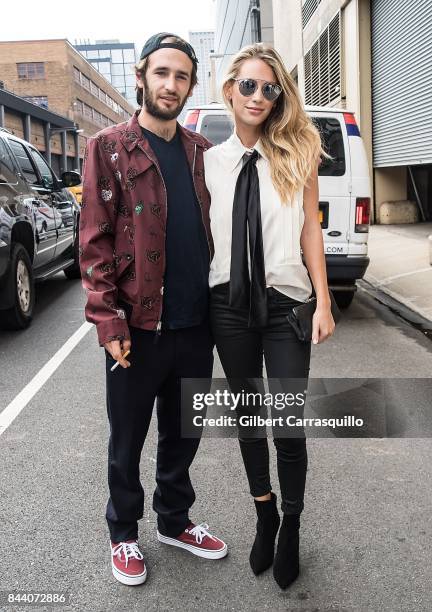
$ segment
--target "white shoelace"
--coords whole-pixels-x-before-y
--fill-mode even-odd
[[[135,558],[139,560],[143,560],[143,556],[139,549],[137,542],[128,543],[124,542],[121,542],[115,546],[112,550],[112,556],[117,556],[121,561],[121,553],[123,552],[126,566],[127,568],[129,558]]]
[[[201,544],[204,537],[207,536],[214,540],[216,540],[216,538],[211,535],[208,530],[210,526],[206,523],[202,523],[189,530],[185,531],[189,533],[195,537],[197,544]]]

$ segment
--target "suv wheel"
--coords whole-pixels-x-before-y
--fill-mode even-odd
[[[14,295],[14,305],[9,309],[1,312],[1,327],[4,329],[17,330],[26,328],[32,321],[35,299],[34,278],[32,264],[29,256],[24,246],[19,243],[14,243],[11,248],[10,269],[8,283],[12,283],[12,288]]]

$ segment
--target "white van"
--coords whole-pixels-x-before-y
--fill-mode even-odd
[[[335,108],[306,106],[306,111],[319,129],[325,150],[332,156],[333,160],[324,160],[319,169],[319,213],[323,236],[327,268],[328,285],[333,292],[339,306],[344,309],[350,305],[357,289],[355,281],[363,277],[369,263],[369,257],[367,256],[371,190],[366,153],[359,130],[352,112]],[[184,122],[184,127],[200,133],[215,144],[221,143],[231,135],[233,127],[230,115],[222,104],[213,103],[209,105],[188,108]]]

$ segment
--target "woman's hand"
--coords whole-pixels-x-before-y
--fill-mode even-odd
[[[331,303],[327,305],[322,305],[318,304],[312,319],[312,343],[317,344],[322,342],[333,334],[335,327],[335,323],[331,311]]]

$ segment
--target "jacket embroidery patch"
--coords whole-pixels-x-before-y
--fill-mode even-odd
[[[114,140],[108,140],[106,136],[104,135],[100,135],[102,136],[98,136],[98,140],[99,140],[102,146],[103,150],[111,154],[115,153],[116,141]]]
[[[98,266],[98,270],[102,273],[104,273],[111,274],[114,270],[115,267],[113,262],[109,263],[103,263]]]
[[[135,207],[135,211],[137,215],[141,214],[144,208],[144,205],[142,201],[139,201]]]
[[[126,277],[126,279],[130,281],[134,281],[136,278],[136,274],[134,269],[132,268],[127,272]]]
[[[146,297],[141,297],[140,302],[142,307],[148,310],[152,309],[154,303],[154,299],[153,298],[149,296],[144,296]]]
[[[159,260],[161,255],[161,251],[157,250],[146,250],[147,258],[151,263],[157,263]]]
[[[158,218],[160,218],[161,214],[161,205],[154,203],[155,204],[151,204],[150,209],[151,213],[157,217]]]
[[[135,177],[137,176],[138,172],[135,168],[128,168],[126,176],[127,176],[126,185],[126,189],[130,191],[131,190],[135,189],[136,185],[136,179]]]
[[[103,222],[98,225],[98,228],[101,233],[113,233],[113,229],[111,224],[108,222]]]
[[[98,181],[98,184],[101,189],[106,189],[106,190],[110,189],[110,181],[108,177],[102,176],[101,176]]]
[[[126,131],[125,134],[125,138],[130,142],[136,141],[138,137],[136,132],[134,131]]]

